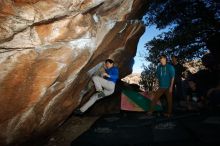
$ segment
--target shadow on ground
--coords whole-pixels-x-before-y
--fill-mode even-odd
[[[156,146],[176,146],[187,145],[187,146],[203,144],[204,145],[220,143],[219,135],[220,127],[220,113],[201,113],[197,112],[191,113],[184,112],[186,113],[179,113],[175,114],[172,118],[168,119],[162,116],[158,115],[151,117],[147,116],[143,113],[135,113],[111,114],[105,115],[98,119],[89,130],[84,133],[71,143],[71,146],[149,146],[147,145]]]

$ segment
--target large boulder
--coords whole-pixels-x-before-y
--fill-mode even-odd
[[[46,133],[62,124],[65,120],[80,103],[79,97],[80,91],[84,89],[90,78],[87,74],[88,70],[107,58],[113,58],[120,69],[120,77],[123,77],[132,72],[133,58],[136,54],[137,42],[144,31],[145,27],[141,21],[136,20],[143,15],[143,8],[146,1],[138,0],[118,0],[114,1],[110,0],[35,0],[4,0],[0,2],[0,145],[6,145],[24,141],[34,136]]]

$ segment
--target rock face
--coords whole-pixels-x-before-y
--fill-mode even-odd
[[[139,0],[118,0],[116,1],[108,0],[11,0],[1,0],[0,3],[0,132],[0,145],[6,145],[16,143],[30,138],[34,136],[46,133],[63,123],[64,121],[80,103],[79,98],[80,91],[84,89],[89,79],[87,71],[100,62],[108,58],[112,58],[117,64],[120,70],[120,76],[123,77],[131,73],[131,68],[133,64],[133,58],[136,52],[137,43],[145,28],[141,22],[136,20],[142,16],[142,10],[146,2]]]

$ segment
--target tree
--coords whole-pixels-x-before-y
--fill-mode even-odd
[[[155,65],[151,63],[150,65],[146,66],[144,66],[144,70],[141,74],[140,86],[141,85],[142,85],[146,91],[150,91],[154,90],[156,83],[156,76],[155,71],[156,73],[156,67]]]
[[[181,60],[185,59],[189,60],[195,57],[199,57],[203,55],[207,50],[206,43],[209,38],[214,35],[220,31],[220,12],[217,3],[213,0],[151,0],[148,4],[146,16],[146,26],[152,25],[156,25],[158,29],[162,29],[169,26],[171,27],[169,31],[161,34],[152,40],[146,43],[146,48],[150,54],[145,59],[155,64],[159,55],[164,54],[168,55],[173,54],[178,55]]]
[[[214,36],[219,36],[220,28],[220,16],[219,3],[214,0],[150,0],[147,5],[146,12],[145,22],[146,26],[155,25],[159,29],[163,29],[169,27],[169,31],[161,34],[154,38],[150,41],[146,43],[146,48],[149,54],[144,58],[148,61],[152,63],[149,67],[145,67],[145,68],[141,76],[142,80],[141,83],[149,89],[151,88],[153,79],[155,76],[153,73],[158,62],[158,59],[161,54],[165,54],[169,57],[171,54],[178,55],[178,57],[182,63],[193,60],[196,57],[201,57],[207,50],[207,41]]]

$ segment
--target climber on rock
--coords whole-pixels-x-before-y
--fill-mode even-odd
[[[96,75],[92,77],[92,80],[95,86],[96,92],[95,94],[91,96],[89,100],[80,108],[76,109],[74,113],[76,114],[74,115],[81,115],[91,107],[96,101],[101,99],[112,94],[113,94],[114,90],[115,90],[115,86],[116,82],[117,81],[119,77],[119,73],[118,68],[114,66],[114,61],[110,59],[106,59],[104,65],[104,72],[100,74],[102,75],[100,76],[98,76]]]

